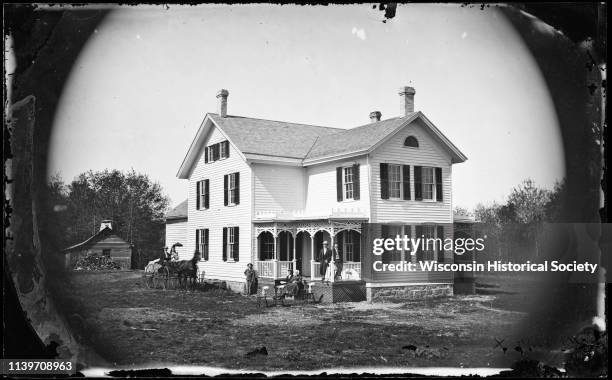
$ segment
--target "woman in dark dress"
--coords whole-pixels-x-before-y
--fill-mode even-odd
[[[253,264],[249,263],[248,265],[247,263],[247,268],[244,273],[246,277],[245,291],[245,295],[252,295],[257,293],[258,285],[257,273],[256,272],[253,268]]]

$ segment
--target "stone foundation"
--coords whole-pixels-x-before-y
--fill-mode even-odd
[[[386,287],[370,287],[366,288],[366,297],[369,302],[381,302],[397,300],[418,300],[422,299],[440,297],[453,295],[453,284],[422,284],[420,285],[409,285]]]
[[[230,281],[222,280],[221,288],[223,289],[227,289],[237,293],[241,293],[242,294],[244,292],[245,282],[234,281]]]
[[[455,279],[453,290],[454,290],[454,294],[466,294],[471,295],[476,294],[475,278],[464,278],[462,279]]]

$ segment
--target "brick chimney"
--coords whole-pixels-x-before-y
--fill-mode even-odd
[[[369,114],[369,115],[371,123],[377,122],[381,120],[381,117],[382,115],[380,111],[374,111]]]
[[[411,87],[405,86],[400,88],[399,92],[400,98],[400,116],[403,117],[408,115],[414,112],[414,101],[415,89]]]
[[[226,117],[227,115],[227,99],[229,94],[228,90],[224,89],[220,89],[222,90],[219,90],[216,96],[218,100],[218,113],[220,117]]]
[[[110,220],[102,220],[101,223],[100,227],[100,231],[101,231],[106,228],[108,228],[112,230],[112,221]]]

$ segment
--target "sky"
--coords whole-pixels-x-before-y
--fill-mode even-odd
[[[469,159],[453,166],[453,205],[472,209],[477,203],[503,202],[513,187],[528,177],[547,189],[564,176],[563,148],[553,104],[538,67],[521,39],[498,9],[426,4],[398,5],[396,17],[383,23],[385,13],[364,4],[327,6],[267,5],[134,6],[118,7],[98,27],[81,54],[62,95],[54,124],[48,167],[49,176],[59,172],[66,183],[86,170],[121,169],[145,173],[161,184],[174,207],[187,198],[187,180],[176,179],[176,173],[206,113],[217,111],[216,92],[222,88],[229,89],[228,114],[343,128],[350,128],[368,123],[370,111],[381,110],[383,119],[400,116],[398,88],[407,85],[416,88],[415,109],[423,112]]]

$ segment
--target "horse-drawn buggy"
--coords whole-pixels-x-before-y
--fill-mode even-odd
[[[170,253],[165,248],[160,258],[149,262],[144,269],[143,280],[145,287],[150,288],[173,289],[185,289],[189,288],[194,289],[200,283],[202,273],[198,272],[198,268],[197,264],[200,260],[201,256],[199,252],[195,252],[192,260],[177,260],[176,247],[183,246],[179,243],[175,243],[172,247]]]

